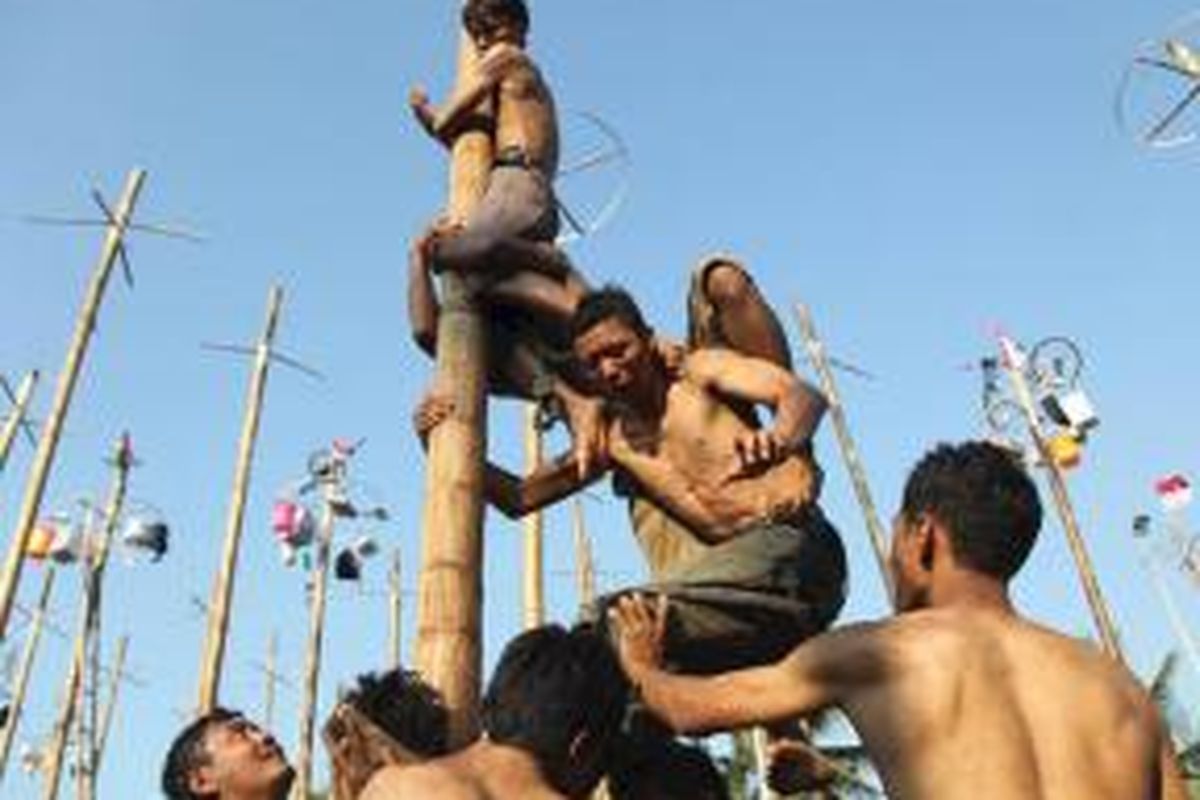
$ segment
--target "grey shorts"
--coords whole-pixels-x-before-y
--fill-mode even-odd
[[[558,233],[560,224],[557,205],[551,185],[539,171],[523,166],[498,165],[491,171],[485,192],[474,212],[466,219],[466,230],[498,238],[510,236],[529,240],[553,242]]]
[[[669,596],[670,606],[665,656],[670,666],[677,671],[700,673],[717,672],[774,662],[804,640],[828,628],[842,608],[846,594],[846,558],[840,536],[815,505],[796,520],[758,524],[726,542],[711,547],[660,576],[655,582],[606,596],[599,601],[601,612],[626,593]]]

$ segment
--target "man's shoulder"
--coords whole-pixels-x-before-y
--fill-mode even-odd
[[[448,800],[474,800],[477,796],[470,783],[464,780],[454,770],[435,761],[408,766],[392,765],[379,770],[368,783],[359,800],[388,800],[401,795],[419,800],[424,797],[436,797]]]

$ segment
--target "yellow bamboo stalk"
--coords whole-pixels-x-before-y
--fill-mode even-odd
[[[0,473],[4,470],[17,434],[21,428],[26,416],[31,398],[39,377],[39,371],[33,370],[27,374],[18,388],[15,403],[4,423],[0,428]]]
[[[300,735],[296,763],[296,778],[293,788],[293,799],[308,800],[312,778],[315,716],[318,699],[318,684],[324,632],[328,571],[334,526],[334,515],[330,495],[336,484],[331,482],[322,487],[324,491],[322,517],[317,540],[311,587],[309,632],[307,641],[302,702],[300,712]]]
[[[90,639],[97,632],[104,574],[112,541],[125,500],[128,475],[133,463],[128,437],[124,435],[113,459],[114,475],[104,513],[102,530],[97,543],[89,542],[83,562],[84,571],[78,629],[73,646],[73,655],[69,664],[62,704],[53,735],[45,770],[44,799],[54,800],[57,796],[68,735],[78,709]],[[82,763],[81,767],[90,774],[93,765]],[[81,784],[85,792],[89,791],[89,785]]]
[[[197,708],[198,715],[207,714],[217,705],[220,680],[231,613],[232,596],[254,451],[262,412],[272,347],[277,326],[283,295],[282,287],[275,285],[270,289],[265,325],[256,348],[255,361],[247,396],[231,498],[220,565],[214,580],[201,662]]]
[[[486,447],[485,383],[486,378],[484,317],[464,277],[449,271],[441,278],[442,308],[438,323],[436,388],[454,400],[453,414],[430,434],[423,515],[421,564],[414,663],[425,678],[442,693],[449,711],[450,743],[458,746],[474,739],[477,733],[481,670],[483,463]],[[463,221],[478,202],[486,186],[492,155],[491,137],[479,130],[457,136],[451,154],[450,196],[447,211],[452,220]],[[458,70],[459,85],[477,68],[477,53],[464,32],[459,49]]]
[[[799,328],[810,360],[816,372],[827,403],[844,463],[850,476],[854,490],[868,530],[879,570],[889,601],[894,598],[894,587],[888,564],[888,549],[886,535],[873,499],[866,473],[853,438],[832,370],[829,365],[823,342],[819,339],[811,314],[804,304],[796,303],[796,312]]]
[[[9,715],[7,724],[0,728],[0,782],[5,774],[12,745],[21,720],[25,698],[43,628],[56,574],[55,568],[51,565],[46,568],[38,601],[31,619],[20,664],[10,694],[11,698]]]
[[[527,630],[542,625],[544,620],[544,584],[543,569],[544,517],[540,510],[529,513],[522,519],[523,537],[523,569],[522,596],[523,628]],[[538,424],[538,410],[536,404],[526,404],[524,422],[525,435],[524,439],[526,471],[530,474],[540,467],[542,462],[542,433]]]
[[[6,634],[29,538],[33,530],[77,380],[81,371],[102,300],[122,244],[124,234],[146,175],[145,170],[135,169],[130,172],[113,213],[114,223],[108,226],[100,257],[94,269],[83,305],[79,313],[64,365],[59,377],[51,409],[46,419],[29,473],[17,521],[0,580],[0,639]]]

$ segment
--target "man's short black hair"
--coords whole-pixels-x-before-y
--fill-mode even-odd
[[[653,331],[646,322],[633,298],[625,289],[613,284],[609,284],[599,289],[587,293],[577,307],[571,321],[571,338],[573,342],[607,319],[615,319],[627,325],[638,334],[647,337],[653,336]]]
[[[382,673],[369,673],[358,676],[356,687],[344,696],[343,701],[355,708],[396,742],[413,752],[422,756],[435,757],[445,754],[448,749],[448,714],[441,695],[415,672],[398,668]]]
[[[190,790],[189,780],[192,771],[207,764],[209,756],[205,748],[205,737],[210,727],[243,716],[238,712],[217,706],[211,711],[190,723],[176,736],[169,749],[163,767],[161,779],[161,788],[167,800],[203,800]]]
[[[712,759],[704,749],[660,736],[656,739],[631,740],[608,775],[608,788],[612,800],[729,800],[729,788]]]
[[[1042,518],[1042,510],[1036,487],[1013,452],[987,442],[970,441],[957,445],[941,444],[926,454],[910,473],[904,490],[902,512],[910,522],[925,513],[930,514],[946,528],[951,538],[955,558],[968,567],[1004,581],[1011,579],[1024,563],[1036,540]]]
[[[573,742],[580,733],[591,734],[594,746],[609,748],[619,732],[628,697],[628,684],[610,644],[591,626],[582,625],[569,630],[557,625],[547,625],[521,633],[505,647],[487,688],[481,707],[481,724],[490,741],[520,748],[531,754],[553,784],[569,754]]]
[[[503,21],[514,23],[522,32],[529,29],[530,19],[527,7],[523,0],[469,0],[463,8],[462,13],[463,25],[472,37],[494,30]]]

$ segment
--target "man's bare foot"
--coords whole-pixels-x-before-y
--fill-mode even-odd
[[[413,427],[423,447],[427,447],[429,437],[432,431],[452,415],[455,405],[453,398],[447,395],[439,393],[434,390],[429,390],[422,398],[413,414]]]

